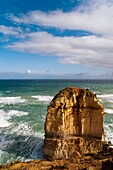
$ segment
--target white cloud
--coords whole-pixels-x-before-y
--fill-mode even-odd
[[[85,4],[74,10],[69,12],[64,12],[60,10],[49,12],[36,11],[32,11],[26,14],[21,14],[17,16],[13,15],[14,14],[10,15],[10,19],[14,21],[15,22],[29,24],[41,25],[43,26],[54,27],[62,29],[77,30],[85,30],[98,34],[109,35],[113,35],[113,1],[109,0],[91,0],[88,2],[90,3],[85,5]]]
[[[32,74],[32,72],[29,68],[27,71],[28,74]]]
[[[7,34],[19,34],[19,38],[23,37],[23,40],[13,43],[7,46],[9,49],[23,52],[41,54],[42,58],[45,55],[53,56],[57,56],[60,63],[65,64],[82,64],[92,66],[105,67],[112,68],[113,64],[113,6],[113,0],[90,0],[88,5],[84,3],[84,6],[80,6],[72,11],[68,12],[64,12],[59,10],[50,12],[32,11],[26,14],[17,14],[17,16],[11,14],[10,19],[15,22],[19,23],[40,25],[41,26],[53,27],[62,29],[75,30],[83,30],[90,31],[96,34],[92,36],[77,37],[71,36],[67,36],[61,37],[55,36],[46,32],[33,32],[27,31],[23,34],[12,27],[1,27],[2,33]],[[31,74],[32,72],[29,68],[27,73]]]
[[[105,37],[90,36],[78,37],[71,36],[69,37],[59,37],[53,36],[53,35],[46,32],[37,32],[33,33],[27,34],[26,40],[22,42],[16,42],[6,47],[13,50],[18,51],[33,53],[39,54],[59,57],[58,61],[64,64],[82,64],[92,66],[111,67],[113,66],[113,38]]]
[[[28,69],[27,72],[29,75],[30,75],[39,74],[34,72],[36,71],[32,71],[31,69]]]
[[[1,33],[5,35],[18,35],[23,32],[21,30],[18,26],[17,28],[9,26],[9,27],[4,25],[0,25],[0,33]]]

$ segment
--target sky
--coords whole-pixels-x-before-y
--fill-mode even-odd
[[[0,79],[20,79],[18,78],[26,79],[35,78],[40,79],[44,78],[51,79],[57,78],[66,79],[113,79],[113,0],[4,0],[0,2]]]

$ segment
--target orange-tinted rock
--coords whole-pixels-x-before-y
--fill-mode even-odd
[[[73,154],[78,155],[84,154],[87,153],[92,153],[98,151],[102,149],[101,140],[103,133],[104,135],[103,125],[103,121],[104,109],[102,105],[96,97],[96,95],[87,89],[86,90],[78,88],[72,87],[68,87],[57,94],[51,102],[48,108],[48,111],[45,124],[45,135],[44,154],[45,158],[50,159],[67,159],[73,155]]]

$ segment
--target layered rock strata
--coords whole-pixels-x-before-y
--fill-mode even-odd
[[[67,88],[59,92],[54,98],[51,102],[48,108],[48,111],[45,124],[45,131],[44,152],[44,157],[47,159],[67,159],[74,155],[79,156],[83,154],[92,153],[97,152],[102,150],[102,135],[104,135],[103,123],[104,109],[102,105],[97,98],[95,94],[91,92],[87,89],[84,90],[84,89],[72,87],[67,87]]]

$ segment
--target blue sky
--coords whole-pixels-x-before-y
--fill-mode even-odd
[[[43,0],[5,0],[0,3],[0,79],[9,78],[57,78],[92,79],[100,78],[113,79],[113,1],[111,0]]]

